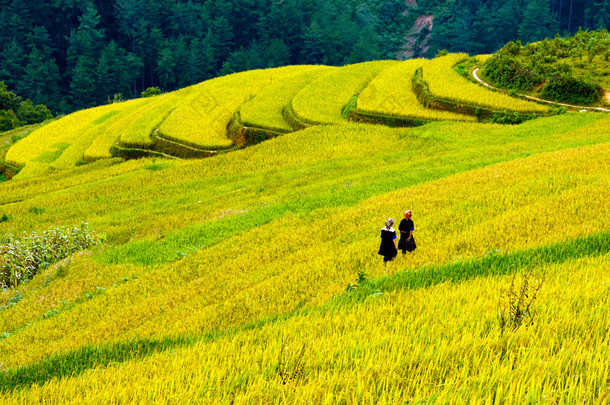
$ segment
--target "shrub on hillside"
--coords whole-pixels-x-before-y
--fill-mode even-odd
[[[42,105],[34,105],[29,99],[24,101],[13,92],[8,90],[4,82],[0,81],[0,132],[9,130],[24,125],[28,125],[42,122],[48,119],[52,118],[52,114],[46,106]]]
[[[51,112],[46,106],[42,105],[35,105],[29,99],[20,103],[20,105],[17,111],[17,116],[19,120],[22,125],[29,125],[39,123],[44,121],[53,117]]]
[[[599,102],[604,95],[604,91],[600,85],[590,78],[578,78],[569,73],[554,73],[542,89],[541,95],[545,98],[559,102],[574,104],[591,104]]]
[[[153,97],[162,94],[161,90],[159,88],[155,87],[148,87],[146,90],[141,93],[141,97],[144,98]]]
[[[529,120],[536,119],[537,117],[536,113],[531,114],[514,112],[509,114],[505,109],[503,113],[495,113],[492,115],[491,122],[496,123],[510,125],[517,125]]]
[[[515,40],[507,43],[500,51],[500,53],[504,53],[509,55],[516,56],[521,52],[522,45],[520,40]]]
[[[11,110],[6,111],[0,110],[0,132],[6,131],[10,130],[19,126],[19,120],[14,112]]]
[[[526,66],[507,53],[499,53],[488,60],[484,67],[484,73],[489,80],[497,86],[510,89],[527,91],[540,84],[544,81],[543,77],[531,66]]]
[[[29,235],[16,237],[9,235],[6,243],[0,245],[0,286],[4,289],[14,287],[32,278],[42,269],[76,252],[87,249],[102,242],[103,237],[90,231],[87,224],[83,223],[79,226],[68,228],[58,228],[38,233],[34,232]]]

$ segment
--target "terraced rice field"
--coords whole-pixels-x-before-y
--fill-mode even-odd
[[[432,95],[442,100],[454,102],[461,105],[478,106],[489,108],[496,111],[502,111],[506,110],[514,112],[525,113],[536,113],[543,114],[548,112],[548,108],[539,104],[514,98],[504,94],[490,91],[477,84],[470,82],[458,74],[453,68],[456,64],[467,59],[468,54],[451,54],[434,59],[429,62],[423,70],[423,79],[428,85]]]
[[[376,61],[346,66],[321,77],[300,91],[292,101],[291,107],[297,118],[308,124],[325,124],[338,123],[344,120],[343,111],[354,95],[361,91],[371,80],[384,70],[398,63],[397,61]]]
[[[246,126],[249,126],[281,132],[291,132],[294,128],[283,118],[283,111],[299,91],[321,76],[330,73],[338,68],[323,66],[303,66],[302,68],[296,69],[286,72],[285,76],[275,78],[271,84],[263,89],[259,94],[250,101],[243,105],[240,110],[242,123]]]
[[[416,68],[425,66],[425,79],[434,82],[431,87],[439,97],[444,97],[454,81],[458,87],[465,84],[450,67],[464,55],[451,55],[433,61],[416,60],[401,63],[394,61],[369,62],[338,68],[319,66],[288,67],[246,72],[219,78],[150,99],[135,100],[81,111],[56,121],[38,130],[25,140],[11,148],[6,157],[6,163],[22,169],[17,176],[23,178],[47,174],[53,171],[70,169],[84,163],[112,157],[114,146],[122,148],[121,157],[130,156],[129,150],[135,149],[134,156],[146,155],[147,151],[167,153],[166,149],[158,148],[156,137],[201,151],[229,150],[235,145],[227,135],[227,128],[238,110],[242,125],[284,134],[304,125],[339,123],[346,121],[346,107],[357,108],[360,112],[428,120],[474,121],[471,116],[424,108],[416,99],[409,82]],[[507,102],[507,97],[467,83],[468,95],[459,102],[490,105]],[[509,98],[509,109],[531,106],[535,109],[545,109],[535,104]],[[447,74],[447,69],[452,70],[444,91],[435,78]],[[286,122],[286,111],[297,122]]]
[[[467,121],[469,117],[428,111],[416,103],[409,84],[416,67],[423,67],[424,76],[434,61],[382,62],[337,68],[319,67],[285,68],[223,77],[163,96],[86,110],[47,124],[10,148],[7,161],[26,166],[14,180],[0,182],[0,250],[12,240],[9,236],[86,223],[104,237],[104,243],[48,266],[26,283],[0,291],[0,404],[151,403],[330,403],[545,403],[604,403],[610,396],[609,331],[610,327],[610,228],[606,219],[610,214],[610,116],[574,113],[540,118],[512,126]],[[153,147],[157,135],[190,144],[222,147],[222,129],[238,109],[245,124],[289,131],[281,113],[290,104],[296,116],[326,123],[200,160],[107,158],[103,151],[127,132]],[[399,219],[405,209],[412,209],[418,249],[385,265],[378,254],[380,229],[388,217]],[[350,122],[342,117],[343,108],[361,89],[357,108],[369,112],[435,120],[417,128],[394,128]],[[523,288],[526,279],[537,293],[521,324],[500,325],[499,314],[510,314],[509,294]],[[95,161],[82,165],[68,162],[82,153]],[[144,124],[154,111],[169,118]],[[326,87],[333,87],[340,97],[324,99]],[[394,85],[397,103],[384,104]],[[303,100],[316,94],[318,102],[307,106]],[[7,269],[0,257],[0,272]]]
[[[174,111],[159,128],[159,133],[165,138],[199,148],[206,149],[226,149],[232,147],[232,142],[227,138],[226,129],[234,114],[240,106],[270,84],[276,75],[280,75],[285,68],[281,69],[253,71],[219,78],[197,85],[195,91],[196,96]]]
[[[422,59],[415,59],[406,61],[386,69],[371,81],[358,97],[357,108],[361,112],[426,120],[476,121],[475,117],[446,111],[434,110],[426,108],[420,103],[412,89],[411,83],[416,70],[427,65],[429,61]]]
[[[110,150],[117,140],[117,134],[121,133],[123,128],[127,127],[136,118],[131,114],[154,101],[149,99],[139,99],[127,102],[110,111],[106,116],[101,117],[97,125],[88,130],[85,135],[79,136],[79,142],[83,147],[87,147],[83,155],[84,160],[91,162],[97,160],[107,158],[111,158]],[[79,147],[79,152],[83,149]],[[75,158],[80,159],[80,155]]]

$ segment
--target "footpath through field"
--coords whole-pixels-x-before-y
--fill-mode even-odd
[[[589,110],[589,109],[601,111],[606,112],[610,112],[610,109],[599,107],[595,107],[579,106],[561,103],[549,101],[534,97],[522,94],[518,95],[528,99],[549,104],[555,104],[571,108],[580,109],[584,109]],[[480,83],[489,88],[498,91],[502,91],[495,87],[494,87],[480,79],[477,73],[480,68],[476,68],[472,73],[474,78]]]

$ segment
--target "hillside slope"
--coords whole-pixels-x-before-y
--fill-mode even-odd
[[[107,158],[61,170],[46,170],[0,183],[0,245],[10,245],[10,236],[87,222],[91,230],[105,234],[104,243],[44,268],[30,280],[0,291],[0,403],[382,403],[477,403],[494,398],[498,403],[596,402],[608,397],[610,298],[610,228],[606,220],[610,212],[610,115],[575,113],[540,117],[512,127],[488,122],[438,121],[415,127],[400,128],[351,122],[328,109],[334,123],[297,130],[248,147],[193,160],[152,157],[133,159]],[[378,254],[380,229],[388,217],[399,219],[405,209],[413,209],[417,250],[386,265]],[[277,78],[291,77],[289,68],[227,76],[211,94],[241,94],[230,101],[235,109],[254,99]],[[532,290],[542,285],[523,320],[500,327],[498,313],[510,314],[509,291],[519,291],[527,279]],[[199,98],[197,90],[215,84],[206,82],[175,97],[176,108]],[[72,116],[64,118],[86,126],[120,118],[104,109],[84,124]],[[310,93],[339,69],[332,69],[315,80],[295,81]],[[393,80],[397,69],[395,62],[366,80]],[[381,113],[400,120],[393,105]],[[278,122],[277,102],[267,119]],[[287,102],[289,92],[278,93],[278,101]],[[229,122],[228,114],[217,114],[218,122]],[[391,87],[382,82],[375,87],[387,92]],[[454,87],[466,80],[455,75]],[[36,131],[25,140],[35,144]],[[62,149],[48,142],[40,147]]]

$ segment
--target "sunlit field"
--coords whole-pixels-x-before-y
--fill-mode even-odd
[[[346,66],[319,78],[300,91],[292,100],[291,107],[297,118],[307,124],[320,124],[339,123],[344,119],[343,111],[354,95],[358,93],[375,77],[384,70],[400,62],[394,61],[376,61]]]
[[[411,82],[416,70],[431,62],[423,59],[415,59],[403,62],[385,70],[369,83],[358,98],[357,106],[359,111],[378,114],[403,117],[410,117],[418,119],[429,120],[475,121],[475,117],[446,111],[429,109],[420,104],[412,88]]]
[[[453,69],[448,59],[378,62],[337,68],[305,66],[253,71],[218,78],[172,93],[78,112],[43,126],[10,147],[5,162],[23,169],[13,180],[0,182],[0,251],[24,249],[16,240],[37,241],[44,230],[88,226],[96,243],[43,265],[29,280],[0,290],[0,404],[122,403],[323,404],[606,403],[610,398],[610,273],[610,203],[610,115],[570,112],[510,126],[474,121],[475,117],[424,108],[414,94],[410,83],[418,67],[434,92],[434,69]],[[412,210],[418,249],[385,265],[378,254],[380,230],[389,216],[399,222],[405,209]],[[112,157],[113,147],[154,152],[159,139],[219,153],[206,159]],[[544,108],[512,98],[505,105],[500,96],[455,74],[445,74],[446,88],[478,87],[461,93],[465,103],[469,93],[493,108]],[[435,121],[412,129],[350,122],[344,108],[356,99],[355,109],[368,113]],[[278,131],[279,137],[238,149],[226,132],[237,113],[241,125]],[[29,262],[12,263],[0,257],[0,276],[27,267]],[[41,242],[30,247],[32,258],[46,258]],[[513,297],[523,290],[529,292],[516,313]],[[301,131],[293,127],[290,116],[309,126]]]
[[[485,107],[493,110],[500,111],[506,110],[514,112],[543,114],[547,112],[548,108],[530,101],[526,101],[514,98],[504,94],[490,91],[477,84],[470,82],[458,74],[453,68],[458,63],[467,59],[468,54],[450,54],[433,60],[423,68],[423,79],[428,85],[430,91],[435,97],[462,105],[467,105]]]
[[[286,71],[284,76],[275,78],[270,85],[261,90],[253,99],[242,106],[240,110],[242,123],[246,126],[250,126],[282,132],[291,132],[293,129],[283,116],[284,109],[289,104],[296,94],[309,84],[323,75],[328,74],[337,68],[322,66],[305,66],[300,69],[294,69]]]

